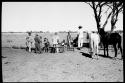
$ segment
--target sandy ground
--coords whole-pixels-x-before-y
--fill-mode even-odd
[[[81,49],[83,50],[68,51],[67,51],[63,53],[45,53],[41,54],[29,53],[27,52],[23,49],[16,49],[6,48],[2,48],[2,56],[6,57],[8,58],[2,58],[2,68],[3,82],[58,82],[82,82],[123,82],[123,60],[118,59],[114,60],[115,59],[108,58],[101,56],[99,56],[99,60],[93,59],[88,57],[81,53],[82,52],[86,53],[88,51],[87,48]],[[112,57],[114,57],[114,52],[112,52],[111,49],[109,55]],[[121,56],[119,53],[117,58],[121,58]],[[103,50],[98,53],[103,54]]]

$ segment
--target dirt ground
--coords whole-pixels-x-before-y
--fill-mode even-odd
[[[87,48],[83,48],[82,50],[68,51],[67,51],[63,53],[45,53],[41,54],[29,53],[27,52],[23,49],[16,49],[6,48],[2,48],[2,56],[6,57],[7,58],[2,58],[2,68],[3,82],[58,82],[56,81],[61,82],[123,82],[123,60],[121,60],[120,61],[121,55],[119,52],[117,59],[108,58],[103,56],[103,52],[102,49],[99,53],[100,55],[98,61],[97,59],[93,59],[87,56],[88,50]],[[109,55],[112,57],[114,57],[114,53],[111,49]]]

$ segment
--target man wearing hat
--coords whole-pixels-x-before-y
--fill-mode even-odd
[[[77,27],[79,28],[78,31],[78,36],[79,34],[78,39],[78,47],[80,50],[83,45],[83,31],[82,26]]]

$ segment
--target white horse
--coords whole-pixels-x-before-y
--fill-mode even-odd
[[[91,52],[92,58],[94,58],[96,56],[96,57],[98,60],[98,52],[99,52],[98,48],[99,49],[100,38],[98,33],[94,33],[90,32],[89,33],[87,32],[89,36],[89,41]],[[95,52],[96,49],[96,53],[95,54]],[[96,54],[97,54],[97,55],[94,55]]]

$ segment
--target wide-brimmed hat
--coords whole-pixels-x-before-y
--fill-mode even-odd
[[[80,29],[83,27],[81,26],[77,27]]]
[[[26,32],[29,34],[31,34],[31,32]]]

